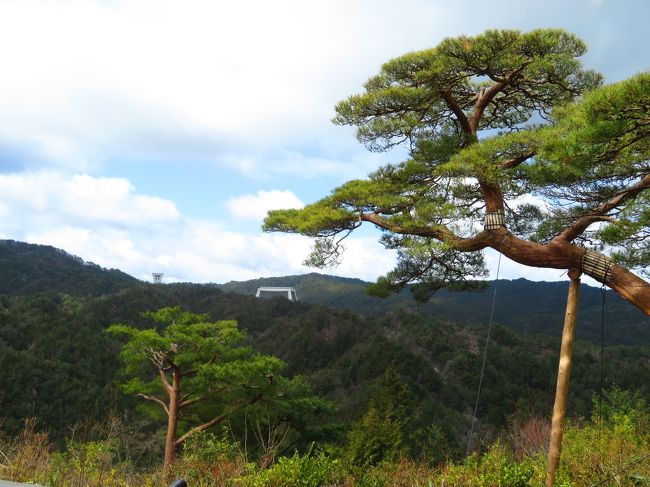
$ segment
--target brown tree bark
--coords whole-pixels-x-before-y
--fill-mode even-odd
[[[611,270],[611,279],[605,284],[610,288],[617,292],[620,296],[633,304],[647,315],[650,316],[650,284],[623,267],[614,264]]]
[[[623,298],[631,303],[644,313],[650,317],[650,284],[630,271],[613,263],[607,279],[603,280],[602,276],[583,268],[582,262],[585,252],[584,248],[560,239],[555,239],[547,244],[538,244],[513,237],[505,228],[489,232],[493,234],[488,245],[512,260],[527,266],[562,269],[579,269],[585,274],[608,286]]]
[[[583,268],[582,262],[586,249],[574,244],[561,235],[544,244],[529,241],[518,238],[504,227],[480,233],[473,237],[463,238],[457,236],[444,226],[430,227],[424,225],[419,228],[398,226],[374,213],[360,214],[360,220],[370,222],[393,233],[416,235],[443,241],[461,253],[479,251],[489,247],[498,251],[513,261],[531,267],[561,269],[579,269],[585,274],[603,283],[650,317],[650,284],[630,271],[620,266],[612,264],[608,277],[605,281],[598,275]],[[503,207],[499,203],[498,191],[493,188],[491,192],[490,209],[498,209]]]

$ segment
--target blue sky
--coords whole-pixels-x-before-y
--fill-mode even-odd
[[[52,245],[106,267],[116,267],[144,280],[154,272],[165,272],[165,281],[222,282],[313,271],[301,265],[311,243],[298,235],[262,234],[259,227],[266,208],[297,207],[314,201],[348,179],[362,177],[382,163],[401,160],[400,153],[371,154],[355,141],[353,129],[331,125],[335,103],[362,90],[362,84],[387,60],[403,53],[435,46],[443,37],[478,34],[489,28],[513,28],[525,31],[540,27],[560,27],[579,35],[591,48],[583,60],[586,67],[603,72],[608,83],[622,79],[648,68],[650,3],[645,0],[506,1],[370,0],[288,1],[142,0],[0,0],[0,181],[0,237]],[[369,228],[347,241],[348,252],[340,266],[327,272],[370,280],[390,270],[394,256],[377,244],[377,233]],[[554,280],[563,278],[560,271],[531,269],[504,261],[500,277]],[[496,255],[488,255],[494,275]]]

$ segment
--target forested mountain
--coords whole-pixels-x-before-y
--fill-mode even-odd
[[[299,300],[306,302],[353,310],[364,314],[377,315],[397,310],[419,313],[465,325],[476,325],[485,324],[489,321],[495,285],[497,289],[494,316],[494,322],[527,334],[541,333],[554,335],[561,334],[567,295],[568,282],[534,282],[523,279],[488,282],[483,290],[455,292],[446,290],[437,291],[429,302],[421,304],[414,300],[408,287],[400,293],[383,299],[368,295],[365,290],[369,283],[359,280],[311,273],[304,275],[268,278],[238,282],[232,281],[221,286],[224,290],[253,295],[259,286],[291,286],[296,288]],[[619,297],[612,291],[607,291],[605,299],[605,342],[609,344],[650,345],[650,319],[633,306]],[[581,290],[577,337],[597,343],[601,342],[602,289],[582,284]]]
[[[78,295],[87,295],[94,296],[111,293],[140,281],[116,269],[106,269],[56,248],[49,246],[29,244],[11,240],[0,240],[0,295],[21,295],[49,291]]]
[[[366,315],[347,309],[308,303],[310,293],[299,277],[261,283],[295,285],[302,301],[294,303],[280,297],[261,301],[253,296],[224,291],[228,286],[187,284],[146,284],[124,275],[82,263],[63,253],[60,260],[52,259],[59,271],[49,270],[46,259],[33,267],[44,276],[62,275],[61,288],[56,278],[45,284],[35,279],[0,296],[0,369],[5,373],[0,393],[0,433],[12,434],[20,430],[24,417],[37,416],[40,426],[52,432],[55,438],[63,439],[76,422],[104,418],[111,409],[128,418],[137,418],[136,399],[123,396],[115,385],[121,381],[118,339],[104,332],[109,325],[118,322],[143,328],[155,326],[141,314],[167,306],[179,306],[192,312],[208,314],[211,320],[234,319],[248,333],[248,343],[262,353],[274,355],[287,362],[286,375],[303,374],[317,394],[335,404],[339,413],[322,421],[330,421],[329,436],[318,441],[340,442],[349,423],[362,416],[386,369],[393,369],[406,388],[404,398],[409,414],[407,432],[413,449],[422,448],[427,426],[440,427],[442,441],[452,450],[460,447],[468,427],[477,387],[486,327],[454,323],[443,315],[423,314],[402,295],[391,310]],[[479,413],[479,433],[488,441],[514,417],[550,411],[555,384],[561,327],[560,311],[549,318],[553,327],[551,335],[521,335],[497,323],[493,331]],[[600,347],[579,338],[576,344],[569,415],[589,416],[592,406],[592,396],[598,391],[601,363],[606,387],[616,384],[650,398],[647,372],[650,362],[650,346],[634,346],[606,346],[600,359]],[[345,288],[356,289],[358,300],[364,299],[362,281],[308,275],[303,282],[310,283],[313,295],[331,296],[338,292],[352,296]],[[475,300],[456,305],[476,313],[492,297],[490,291],[464,295]],[[24,265],[17,256],[0,269],[0,283],[14,278]],[[450,309],[461,294],[442,293],[441,309]],[[504,296],[510,284],[524,286],[530,283],[499,281],[499,296]],[[22,252],[13,251],[16,256],[30,255],[26,244],[6,243],[3,248],[17,245]],[[519,310],[543,305],[531,302],[530,295],[519,302]],[[113,292],[98,292],[108,283],[121,289]],[[565,292],[559,283],[555,299],[561,302]],[[246,283],[253,291],[260,282]],[[546,299],[538,290],[535,301]],[[83,272],[97,273],[97,280]],[[47,288],[47,293],[29,292]],[[42,251],[46,255],[53,250],[37,248]]]
[[[214,287],[231,292],[254,295],[259,286],[292,286],[296,288],[300,301],[335,308],[343,308],[369,315],[385,314],[397,310],[423,314],[465,325],[486,324],[489,319],[494,287],[497,291],[494,322],[527,334],[541,333],[555,335],[561,332],[568,283],[564,282],[534,282],[523,279],[488,282],[484,290],[457,292],[442,290],[436,293],[428,303],[420,304],[414,300],[408,288],[401,293],[384,299],[370,296],[364,290],[370,284],[361,280],[310,273],[311,274],[259,279],[239,282],[234,281]],[[142,282],[116,269],[107,270],[50,246],[35,245],[0,239],[0,293],[7,296],[51,292],[82,296],[96,296],[112,293]],[[605,311],[605,342],[609,344],[650,344],[650,319],[611,291],[607,291]],[[600,289],[582,285],[577,338],[600,343],[602,293]]]
[[[8,434],[20,430],[23,417],[37,416],[40,425],[62,439],[71,424],[105,417],[109,410],[116,410],[135,418],[135,399],[123,397],[114,386],[120,379],[119,342],[102,331],[114,321],[150,328],[153,324],[141,316],[141,312],[175,304],[195,312],[208,313],[212,319],[236,319],[249,336],[249,343],[258,351],[277,356],[287,362],[287,375],[304,374],[318,395],[332,401],[340,411],[334,421],[343,424],[362,416],[373,389],[389,366],[394,368],[409,391],[410,430],[415,438],[426,425],[439,425],[451,447],[458,448],[467,429],[478,380],[485,329],[454,324],[402,311],[368,318],[356,313],[279,299],[258,300],[253,297],[224,292],[212,286],[143,284],[94,299],[51,294],[2,298],[0,309],[0,365],[5,377],[0,395],[3,428]],[[505,425],[511,415],[546,414],[551,407],[560,337],[520,336],[498,325],[494,330],[479,414],[483,436],[488,438]],[[650,347],[605,347],[604,364],[605,386],[616,384],[650,397],[647,369],[650,358]],[[599,390],[599,347],[578,341],[575,348],[575,366],[572,379],[570,414],[588,416],[591,410],[591,397]],[[335,434],[329,441],[341,441]]]

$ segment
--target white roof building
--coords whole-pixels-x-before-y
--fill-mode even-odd
[[[259,287],[256,293],[256,298],[266,298],[276,296],[281,296],[285,297],[290,301],[298,301],[295,289],[292,287]]]

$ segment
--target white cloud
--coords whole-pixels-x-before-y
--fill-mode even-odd
[[[269,191],[260,190],[254,195],[244,195],[234,198],[230,198],[227,202],[227,206],[233,216],[237,218],[258,220],[259,221],[263,220],[269,210],[297,208],[302,208],[304,205],[297,196],[290,191],[273,190]]]
[[[82,175],[65,178],[48,172],[0,176],[0,233],[3,237],[58,247],[104,267],[120,269],[143,280],[149,280],[152,272],[165,272],[165,281],[220,282],[305,273],[315,270],[302,265],[311,248],[311,240],[302,236],[277,233],[249,235],[226,227],[218,221],[188,218],[181,215],[170,201],[137,193],[128,180],[116,178],[98,178]],[[346,248],[341,265],[323,272],[371,281],[391,270],[395,263],[395,253],[382,247],[373,231],[349,237],[343,242]],[[230,199],[230,210],[239,218],[262,218],[266,210],[279,207],[301,207],[301,201],[290,191],[272,190]],[[491,278],[496,278],[497,268],[501,279],[562,280],[563,270],[529,268],[502,257],[499,270],[498,253],[487,251],[487,262]]]
[[[327,177],[342,181],[364,178],[373,170],[386,161],[399,161],[404,154],[400,155],[400,151],[395,151],[389,155],[366,152],[358,152],[349,155],[347,159],[310,156],[294,151],[284,151],[282,155],[275,158],[269,167],[269,171],[306,179]]]
[[[67,178],[55,172],[44,171],[42,172],[0,175],[0,201],[3,205],[11,207],[20,218],[36,219],[40,222],[47,220],[55,224],[64,225],[66,221],[75,220],[82,221],[96,225],[106,223],[123,226],[137,226],[143,221],[161,223],[173,221],[179,218],[179,212],[172,202],[161,198],[136,194],[133,186],[125,178],[97,178],[87,175],[77,175]],[[25,224],[21,220],[16,224]]]
[[[53,246],[64,250],[69,253],[80,256],[85,260],[92,262],[107,268],[116,268],[128,273],[128,268],[138,262],[150,260],[148,256],[137,250],[134,243],[126,232],[106,227],[95,229],[76,227],[65,227],[61,228],[44,228],[27,232],[23,238],[26,242]]]
[[[531,194],[527,194],[518,197],[512,200],[508,201],[508,204],[511,208],[516,209],[523,205],[531,205],[535,206],[539,208],[543,211],[548,211],[550,208],[549,202],[544,199]]]
[[[121,178],[96,178],[86,175],[77,175],[66,178],[52,172],[0,175],[0,233],[3,237],[58,247],[104,267],[120,269],[141,279],[150,279],[151,272],[164,272],[168,281],[218,282],[305,273],[315,270],[302,265],[310,250],[311,240],[301,236],[278,233],[262,234],[246,234],[217,221],[184,217],[170,201],[138,193],[128,180]],[[391,270],[395,262],[395,254],[379,244],[376,232],[364,232],[347,238],[344,243],[346,249],[340,266],[324,271],[331,274],[359,278],[371,281]],[[271,190],[231,199],[228,205],[235,217],[261,219],[268,209],[302,207],[302,202],[290,191]],[[503,279],[525,278],[533,280],[562,280],[563,270],[527,268],[503,257],[498,276]],[[491,277],[495,279],[498,266],[498,253],[488,250],[487,261]]]
[[[397,30],[386,32],[377,21],[384,13],[391,22],[414,20],[433,29],[438,22],[434,15],[442,9],[420,1],[417,18],[407,9],[387,3],[362,2],[354,4],[340,0],[321,2],[247,0],[239,2],[215,2],[206,0],[168,1],[148,0],[103,2],[75,1],[53,2],[27,0],[0,3],[0,45],[16,47],[2,51],[3,76],[0,80],[0,103],[3,108],[0,138],[29,145],[39,161],[72,171],[88,171],[108,159],[125,153],[158,154],[160,141],[190,141],[205,158],[213,157],[216,145],[244,148],[285,148],[298,138],[308,137],[317,142],[322,128],[329,125],[335,102],[356,91],[387,56],[415,47],[425,47],[431,34],[415,29],[405,38]],[[373,56],[368,56],[367,43],[374,44]]]
[[[303,265],[311,246],[310,240],[297,235],[275,234],[246,235],[224,229],[216,222],[193,220],[183,220],[164,230],[159,227],[145,227],[139,232],[126,232],[104,227],[91,230],[80,228],[45,229],[25,233],[21,239],[33,243],[52,245],[107,268],[118,268],[142,280],[151,280],[151,272],[164,272],[166,282],[180,281],[203,282],[226,282],[232,280],[246,280],[262,277],[298,274],[316,271]],[[363,238],[349,239],[347,252],[341,265],[337,268],[326,270],[330,274],[359,278],[371,281],[391,269],[394,263],[392,254],[379,245],[374,239]]]
[[[107,268],[118,268],[141,279],[150,279],[151,272],[164,272],[167,281],[220,282],[309,272],[314,271],[302,264],[309,252],[311,240],[300,236],[274,233],[249,235],[226,227],[218,221],[183,217],[170,201],[137,193],[128,180],[117,178],[94,178],[85,174],[66,178],[49,172],[23,174],[0,175],[0,212],[5,216],[0,221],[0,233],[3,237],[34,243],[51,245]],[[331,273],[373,280],[392,266],[391,256],[377,243],[362,237],[348,240],[350,249],[342,265]],[[260,218],[266,209],[290,206],[297,207],[303,205],[290,191],[259,191],[232,201],[232,208],[239,216]]]
[[[481,8],[483,4],[473,0],[458,7],[448,2],[425,0],[397,2],[371,0],[306,2],[298,0],[219,2],[208,0],[117,0],[109,1],[69,0],[59,1],[25,0],[0,3],[0,40],[3,75],[0,79],[0,165],[4,163],[2,146],[11,142],[26,152],[10,164],[35,169],[49,167],[72,173],[94,172],[115,158],[193,161],[235,169],[249,177],[284,174],[306,177],[362,177],[382,160],[357,145],[349,128],[333,127],[330,122],[336,102],[362,90],[362,85],[385,61],[404,52],[431,47],[447,35],[474,34],[493,27],[529,29],[543,25],[558,25],[575,31],[601,50],[619,41],[617,18],[602,12],[609,4],[600,0],[580,0],[568,7],[558,0],[514,10],[508,0],[501,1],[478,17],[465,14]],[[640,58],[643,29],[630,29],[626,34],[638,37],[629,56],[607,56],[603,63]],[[627,20],[644,16],[627,13],[647,8],[639,1],[617,13]],[[556,6],[566,13],[559,19]],[[637,64],[627,75],[644,67]]]
[[[308,271],[300,265],[308,251],[309,241],[293,235],[248,235],[218,222],[192,219],[188,210],[198,199],[190,188],[173,201],[141,193],[132,184],[131,167],[165,168],[146,174],[156,187],[168,188],[175,172],[216,166],[229,174],[209,188],[210,195],[251,193],[224,203],[239,218],[258,218],[276,201],[282,208],[300,204],[294,193],[311,202],[324,194],[305,195],[322,181],[333,184],[364,176],[383,162],[403,160],[402,154],[370,155],[355,141],[352,128],[332,126],[335,103],[362,90],[362,83],[385,61],[404,52],[433,46],[446,36],[478,33],[488,28],[516,28],[524,30],[546,25],[567,28],[586,40],[594,50],[588,67],[604,70],[611,65],[618,80],[644,67],[638,64],[647,46],[646,3],[638,0],[624,10],[604,0],[550,1],[513,9],[511,0],[498,1],[479,15],[468,15],[484,6],[477,0],[458,5],[438,0],[375,0],[306,2],[301,0],[218,2],[211,0],[25,0],[0,2],[0,58],[3,70],[0,80],[0,232],[2,236],[56,245],[102,265],[119,268],[145,279],[154,269],[180,280],[215,281]],[[338,272],[369,279],[389,270],[393,257],[372,239],[356,236],[345,241],[349,249]],[[97,174],[111,174],[110,166],[124,168],[119,178],[100,178]],[[262,193],[256,183],[293,190]]]
[[[336,154],[309,155],[295,150],[281,150],[274,154],[238,153],[220,154],[214,158],[216,163],[234,170],[252,180],[266,182],[270,180],[279,180],[283,181],[289,178],[300,181],[327,180],[337,184],[354,179],[366,178],[369,173],[386,163],[400,161],[407,158],[406,152],[398,148],[389,153],[371,153],[356,145],[352,150],[341,143],[340,153]],[[349,139],[353,139],[352,135],[348,133]]]

